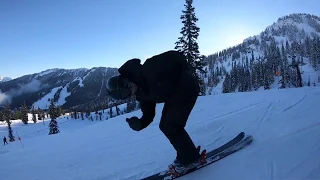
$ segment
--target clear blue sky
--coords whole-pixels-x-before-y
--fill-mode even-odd
[[[167,50],[174,49],[182,24],[179,18],[184,7],[185,0],[27,0],[0,0],[0,75],[15,78],[24,75],[34,73],[53,68],[64,68],[68,69],[79,68],[89,68],[101,66],[108,67],[118,67],[127,60],[134,57],[144,59]],[[280,17],[292,13],[308,13],[320,16],[320,0],[314,0],[194,0],[195,13],[199,19],[197,24],[200,28],[200,34],[198,40],[201,53],[205,55],[211,54],[240,42],[245,38],[259,33],[274,22]]]

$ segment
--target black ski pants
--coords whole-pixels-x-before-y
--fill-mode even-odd
[[[159,127],[160,129],[169,140],[175,149],[177,153],[177,158],[181,164],[188,164],[198,159],[200,156],[193,142],[188,134],[185,129],[185,125],[194,106],[198,97],[199,96],[189,97],[184,97],[177,95],[179,96],[174,96],[170,98],[167,102],[165,102]]]

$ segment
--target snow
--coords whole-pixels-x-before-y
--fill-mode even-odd
[[[289,41],[288,38],[283,36],[274,36],[276,42],[279,43],[277,45],[281,50],[281,45],[283,44],[285,48],[286,44],[287,39],[288,41],[288,44],[290,42],[291,45],[291,41]]]
[[[55,69],[49,69],[36,74],[37,75],[33,78],[36,78],[47,75],[48,74],[55,72],[59,69],[57,68],[53,68]]]
[[[220,80],[218,84],[214,87],[212,87],[211,94],[213,95],[217,94],[221,94],[223,89],[223,83],[225,79],[225,77],[224,75],[221,79],[220,77]]]
[[[319,111],[320,87],[305,87],[301,88],[278,89],[250,92],[221,94],[209,96],[200,96],[190,116],[186,128],[196,145],[201,145],[209,150],[218,147],[232,138],[241,131],[253,135],[254,139],[253,143],[244,149],[224,159],[180,179],[185,180],[214,179],[320,179],[320,126]],[[21,136],[24,147],[17,141],[4,146],[0,146],[0,179],[11,180],[33,180],[37,179],[46,180],[71,180],[75,179],[88,180],[99,180],[140,179],[166,168],[175,158],[175,151],[158,127],[163,104],[158,104],[155,120],[149,127],[139,132],[132,131],[124,119],[133,116],[141,117],[141,111],[137,111],[101,121],[78,120],[62,117],[58,120],[61,133],[54,135],[48,135],[48,119],[45,126],[41,122],[24,125],[20,123],[13,123],[13,130]],[[0,136],[7,136],[7,130],[5,125],[0,125]]]
[[[96,70],[96,68],[92,68],[83,78],[82,80],[85,80],[88,75]]]
[[[64,86],[60,93],[59,100],[58,99],[57,105],[60,105],[61,106],[66,103],[66,100],[65,99],[72,94],[70,93],[72,92],[68,92],[67,90],[69,83],[68,84]]]
[[[79,87],[84,87],[83,80],[80,78],[78,78],[79,82]]]
[[[53,88],[50,92],[34,103],[33,104],[34,107],[37,108],[39,107],[41,109],[48,109],[50,105],[50,103],[49,99],[53,98],[55,93],[62,87],[61,86]]]
[[[304,65],[299,67],[301,67],[301,73],[302,73],[301,75],[303,80],[303,84],[305,84],[306,85],[309,79],[310,76],[310,82],[312,86],[314,82],[315,83],[317,84],[315,85],[320,85],[320,81],[318,79],[320,76],[320,71],[314,71],[314,69],[310,63],[310,61],[306,58],[304,58],[304,62],[308,62]]]
[[[3,82],[9,81],[13,79],[9,77],[0,76],[0,83]]]
[[[71,92],[68,92],[67,89],[70,83],[68,83],[64,86],[61,86],[53,88],[50,92],[40,99],[34,103],[33,104],[36,108],[39,107],[42,109],[46,109],[49,107],[50,103],[51,102],[47,100],[50,99],[54,98],[55,93],[61,88],[62,88],[59,98],[56,104],[61,106],[66,103],[66,98],[71,95]],[[80,77],[76,77],[71,83],[75,81],[79,81],[79,86],[81,87],[85,86],[83,85],[83,81]]]

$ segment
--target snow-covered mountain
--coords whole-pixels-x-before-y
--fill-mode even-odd
[[[8,77],[0,76],[0,83],[12,80],[12,78]]]
[[[320,85],[320,75],[319,70],[320,66],[320,17],[308,14],[291,14],[280,18],[258,35],[253,36],[246,39],[239,45],[225,49],[217,53],[208,56],[206,60],[208,64],[206,67],[207,72],[203,77],[207,86],[206,93],[210,94],[234,92],[252,91],[262,89],[297,87],[308,85]],[[301,71],[301,82],[299,79]]]
[[[49,108],[50,100],[53,99],[56,104],[62,106],[63,108],[82,107],[91,107],[93,111],[96,106],[101,106],[105,105],[106,98],[105,93],[106,95],[105,85],[108,78],[117,73],[117,69],[113,68],[99,67],[88,69],[83,68],[67,70],[68,69],[51,69],[37,73],[20,77],[0,84],[0,100],[3,105],[5,98],[11,102],[11,108],[18,108],[25,102],[30,107],[45,109]]]

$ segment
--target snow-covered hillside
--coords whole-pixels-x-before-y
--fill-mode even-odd
[[[309,14],[292,14],[279,18],[276,22],[269,26],[262,32],[258,35],[253,36],[246,39],[239,45],[225,49],[217,53],[211,55],[207,57],[208,64],[205,68],[207,71],[204,81],[207,86],[207,94],[213,94],[231,92],[237,92],[261,90],[265,89],[282,88],[298,87],[300,83],[298,79],[299,75],[295,66],[298,65],[302,78],[302,86],[306,86],[310,84],[314,86],[320,86],[320,18]]]
[[[186,128],[197,145],[201,145],[209,150],[218,147],[232,138],[241,131],[253,135],[254,141],[250,146],[218,162],[182,178],[180,180],[243,179],[249,180],[258,179],[320,179],[320,126],[319,111],[320,87],[305,87],[299,88],[237,93],[221,94],[213,96],[205,96],[199,97]],[[46,180],[119,180],[140,179],[158,171],[165,169],[170,162],[175,158],[175,153],[169,142],[158,128],[163,104],[158,104],[157,109],[157,114],[153,123],[143,131],[137,132],[131,130],[125,120],[126,117],[141,116],[140,111],[122,115],[104,121],[72,120],[66,118],[58,120],[61,133],[54,135],[48,135],[48,121],[45,126],[41,122],[25,126],[21,124],[13,124],[14,135],[18,132],[22,139],[24,149],[19,141],[0,147],[0,179],[9,180],[33,180],[37,179]],[[0,126],[0,137],[8,134],[5,126]]]
[[[291,43],[294,41],[303,41],[306,37],[307,36],[311,36],[312,38],[316,37],[320,35],[320,17],[313,15],[302,13],[294,13],[296,14],[292,14],[285,16],[281,17],[275,22],[271,25],[267,27],[266,27],[265,31],[262,32],[258,35],[245,39],[244,42],[249,41],[247,40],[259,39],[267,37],[274,36],[277,40],[279,42],[283,43],[287,40]]]
[[[9,77],[0,76],[0,83],[3,82],[10,81],[12,79]]]
[[[118,73],[116,68],[99,67],[95,67],[90,69],[81,68],[75,69],[58,69],[60,68],[49,69],[41,72],[23,76],[4,83],[0,83],[0,105],[4,105],[7,99],[9,101],[12,109],[19,108],[25,101],[28,108],[36,107],[34,108],[47,109],[52,99],[55,103],[65,109],[69,109],[76,108],[80,110],[90,109],[92,111],[98,109],[97,106],[106,106],[107,96],[105,96],[106,92],[105,86],[106,82],[109,77]]]

